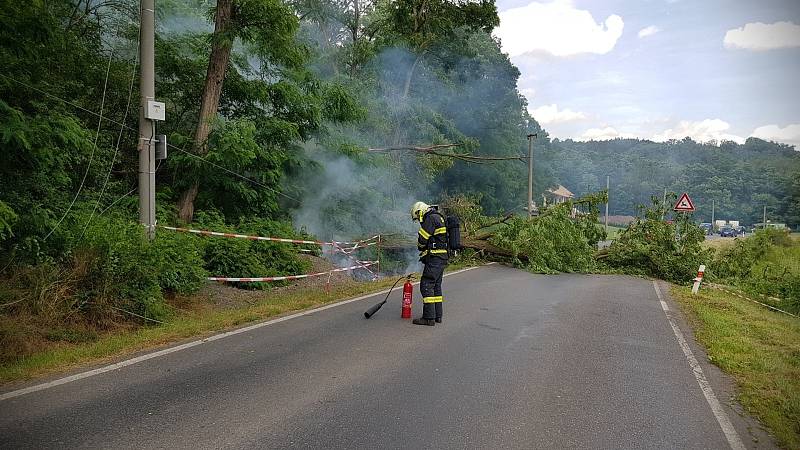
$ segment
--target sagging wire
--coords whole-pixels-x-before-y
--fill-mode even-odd
[[[114,151],[104,182],[97,200],[89,217],[77,241],[81,241],[94,217],[98,207],[101,201],[109,181],[120,145],[122,136],[125,128],[124,124],[128,116],[129,109],[131,102],[133,89],[136,77],[136,73],[138,66],[138,56],[141,43],[141,29],[139,29],[137,40],[137,58],[133,66],[133,67],[126,106]]]
[[[113,49],[109,55],[109,56],[101,100],[100,112],[100,116],[96,130],[96,134],[88,163],[78,190],[72,200],[69,206],[57,223],[43,239],[45,241],[55,232],[71,210],[80,194],[85,184],[94,156],[96,150],[103,118],[102,114],[104,107],[111,64],[113,59]]]
[[[0,76],[10,81],[14,82],[48,97],[52,98],[77,109],[97,117],[110,123],[118,125],[128,130],[137,131],[136,129],[118,121],[64,99],[49,93],[41,89],[8,76],[0,72]],[[166,144],[170,148],[176,150],[189,156],[202,161],[241,179],[252,183],[269,191],[288,199],[299,203],[300,200],[255,180],[240,174],[232,170],[206,159],[199,155],[193,153],[169,143]]]

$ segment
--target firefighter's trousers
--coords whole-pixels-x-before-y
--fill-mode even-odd
[[[447,260],[433,255],[428,255],[424,261],[424,268],[420,282],[420,291],[423,298],[423,311],[422,318],[427,319],[441,319],[443,312],[442,304],[443,300],[442,289],[442,280],[445,268],[447,264]]]

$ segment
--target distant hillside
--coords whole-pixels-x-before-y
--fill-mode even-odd
[[[556,139],[540,148],[538,160],[558,181],[578,195],[604,188],[607,174],[611,177],[610,215],[630,215],[636,213],[636,205],[649,203],[651,195],[662,196],[664,188],[677,193],[688,192],[697,207],[697,218],[706,221],[710,220],[712,200],[716,202],[716,219],[737,219],[749,224],[761,221],[764,205],[768,208],[768,219],[796,226],[800,224],[800,153],[789,146],[751,138],[742,145],[727,141],[718,145],[697,143],[687,138],[662,143],[633,139],[580,142]]]

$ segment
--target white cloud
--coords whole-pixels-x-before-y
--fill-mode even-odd
[[[800,26],[791,22],[784,21],[771,24],[767,24],[759,22],[753,23],[748,23],[741,28],[733,29],[727,31],[723,41],[726,48],[736,48],[752,50],[766,50],[796,47],[800,47]]]
[[[638,36],[639,38],[643,38],[654,35],[655,34],[661,31],[657,26],[651,25],[647,27],[642,29],[638,32]]]
[[[582,112],[565,109],[559,110],[557,104],[552,104],[550,105],[544,105],[530,111],[531,115],[541,124],[543,125],[576,121],[586,119],[586,114]]]
[[[668,129],[661,133],[656,133],[653,137],[653,141],[664,141],[672,139],[681,139],[689,137],[698,142],[705,142],[713,140],[719,141],[728,140],[742,143],[746,140],[739,136],[730,134],[726,131],[730,129],[730,124],[720,119],[704,119],[706,120],[692,122],[688,121],[680,121],[676,127]]]
[[[766,140],[779,142],[795,146],[795,150],[800,150],[800,124],[791,124],[783,128],[773,124],[774,125],[767,125],[756,128],[751,134],[751,136]]]
[[[592,128],[587,130],[580,136],[579,140],[608,140],[620,137],[620,133],[614,128],[609,126],[604,128]]]
[[[518,90],[527,100],[530,103],[534,97],[536,93],[536,92],[535,88],[522,88]]]
[[[619,138],[621,139],[636,138],[635,134],[620,132],[615,128],[610,126],[607,126],[603,128],[591,128],[585,131],[578,139],[586,141],[591,140],[599,141]]]
[[[586,53],[605,54],[612,50],[623,31],[624,23],[621,17],[614,14],[607,17],[604,22],[598,23],[589,11],[576,8],[570,0],[555,0],[548,3],[533,2],[525,6],[500,12],[500,25],[494,32],[501,41],[503,50],[513,57],[532,52],[541,52],[560,57]]]

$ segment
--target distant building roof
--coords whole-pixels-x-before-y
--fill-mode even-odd
[[[557,185],[559,186],[555,189],[549,189],[548,192],[556,196],[564,197],[565,198],[573,198],[574,196],[575,195],[563,186],[561,185]]]

